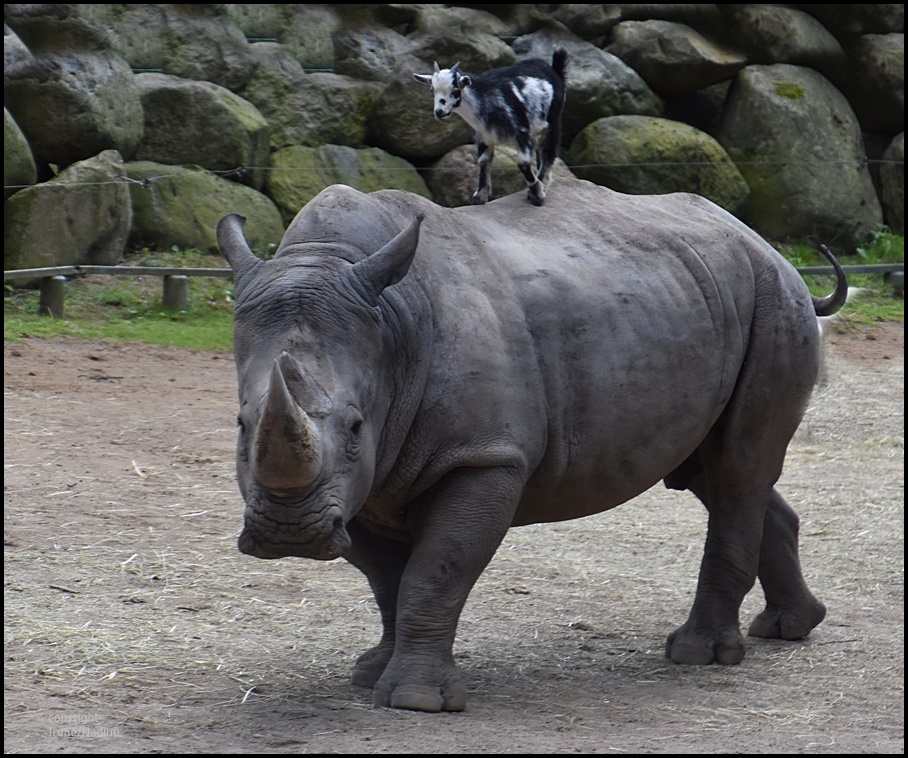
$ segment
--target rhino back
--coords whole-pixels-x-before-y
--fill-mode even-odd
[[[412,470],[419,470],[412,491],[421,491],[456,466],[512,465],[524,471],[530,483],[517,517],[520,523],[576,517],[624,502],[658,481],[697,446],[725,408],[747,356],[753,327],[800,332],[806,348],[805,372],[809,374],[815,322],[803,281],[766,242],[711,202],[694,195],[629,196],[581,181],[562,180],[545,207],[529,209],[518,194],[478,207],[443,209],[398,191],[378,192],[371,196],[391,218],[428,210],[411,275],[399,286],[426,291],[432,307],[419,328],[432,330],[432,359],[421,407],[403,454]]]

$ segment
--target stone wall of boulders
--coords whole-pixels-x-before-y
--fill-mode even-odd
[[[691,191],[708,197],[775,242],[821,237],[834,251],[849,252],[882,224],[904,233],[904,5],[489,4],[473,5],[404,4],[326,5],[307,4],[10,4],[5,6],[4,269],[57,265],[117,263],[130,248],[215,247],[213,226],[226,211],[244,214],[251,244],[261,251],[278,242],[285,226],[302,205],[331,183],[344,183],[366,191],[399,187],[452,207],[468,203],[478,175],[470,130],[462,120],[434,121],[430,91],[411,76],[430,72],[435,62],[477,73],[534,55],[549,59],[557,44],[570,52],[563,144],[554,176],[574,175],[631,194]],[[498,149],[492,176],[495,197],[524,188],[511,151]]]

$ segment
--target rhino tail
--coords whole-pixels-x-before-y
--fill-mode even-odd
[[[812,295],[814,309],[817,317],[826,317],[831,316],[838,312],[847,301],[848,297],[848,281],[844,270],[838,261],[825,244],[819,243],[818,248],[831,264],[835,270],[836,278],[836,288],[830,295],[821,298]]]

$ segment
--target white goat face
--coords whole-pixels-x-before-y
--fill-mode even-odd
[[[430,75],[413,74],[414,78],[420,82],[431,85],[434,97],[434,115],[437,120],[442,120],[450,117],[455,109],[461,104],[462,90],[471,83],[470,78],[459,71],[459,62],[450,69],[440,69],[437,62],[435,62],[435,72]]]

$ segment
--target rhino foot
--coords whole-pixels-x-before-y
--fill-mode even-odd
[[[393,653],[393,644],[380,644],[363,653],[354,665],[351,681],[355,686],[374,687],[384,671]]]
[[[826,607],[819,601],[813,598],[812,602],[804,607],[794,608],[768,605],[754,620],[748,630],[748,635],[765,638],[777,638],[787,640],[795,640],[805,638],[826,616]]]
[[[719,632],[705,632],[685,623],[668,637],[666,647],[666,655],[676,664],[705,665],[715,662],[728,665],[740,663],[746,653],[744,639],[736,625]]]
[[[386,669],[373,691],[373,707],[387,707],[427,712],[451,711],[455,712],[464,710],[466,702],[466,689],[454,665],[443,667],[438,683],[423,681],[410,681],[398,676],[392,662]]]

